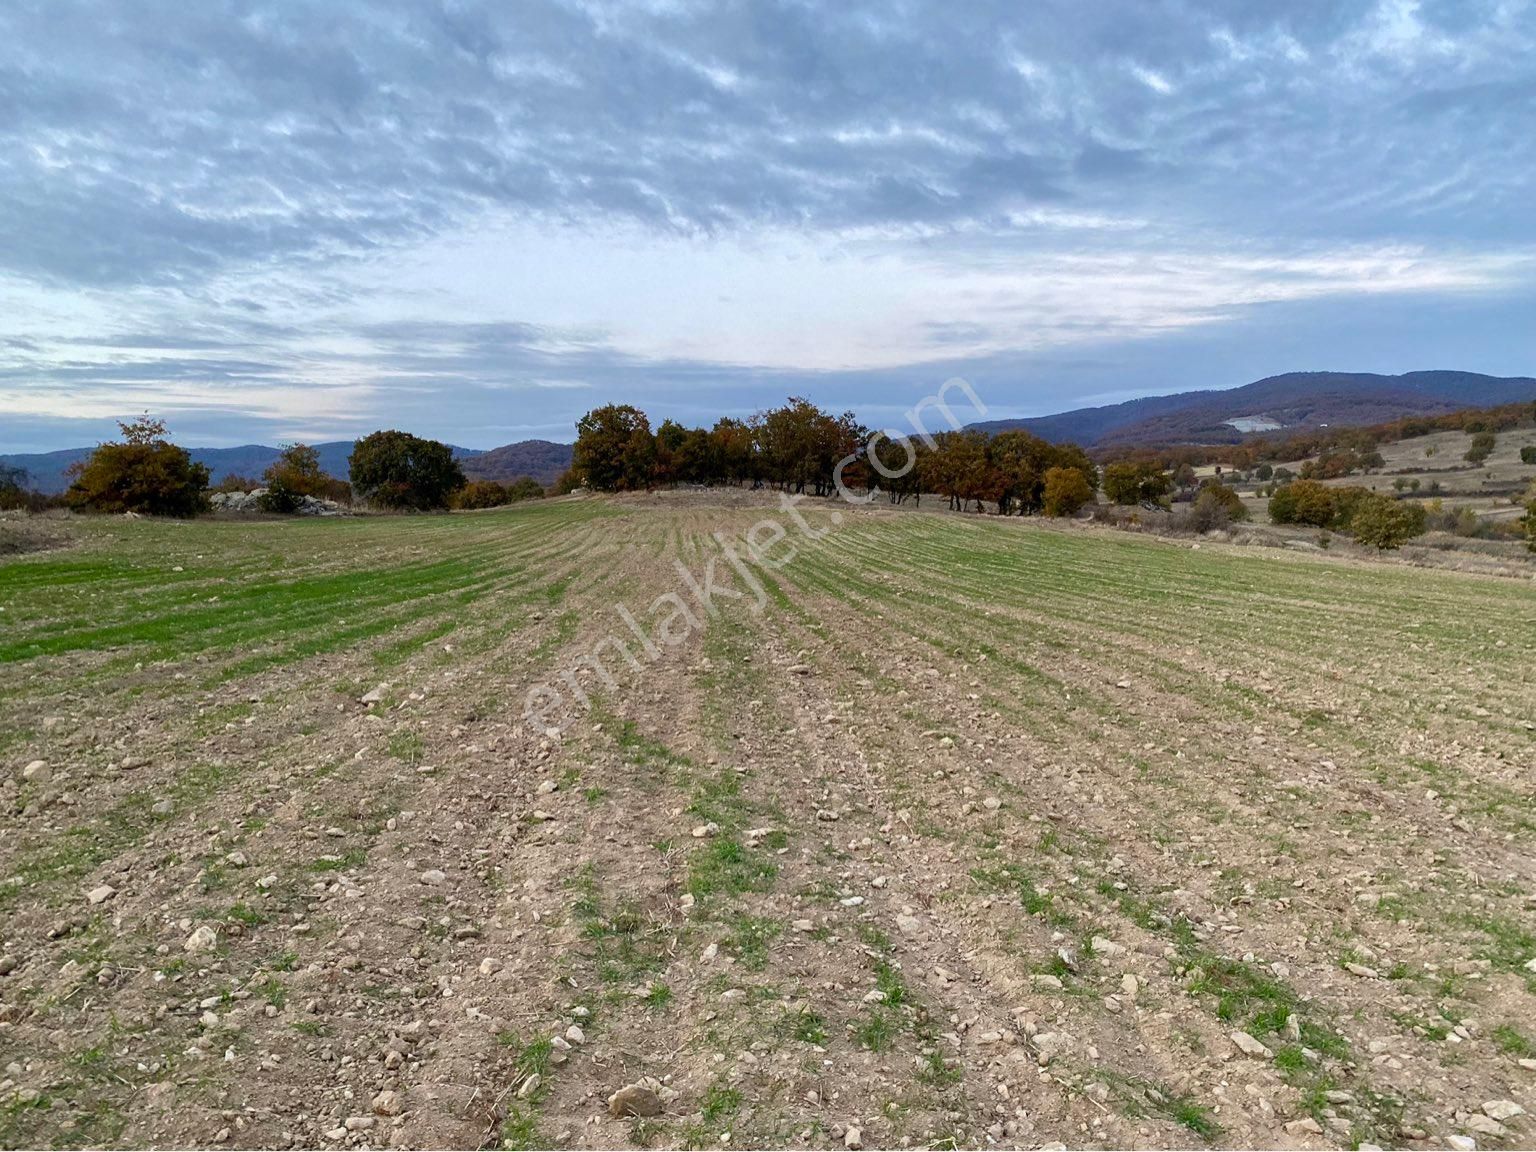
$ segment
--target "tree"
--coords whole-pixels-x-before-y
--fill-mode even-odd
[[[194,463],[186,450],[169,442],[164,422],[146,417],[134,422],[118,423],[124,440],[101,444],[90,457],[69,469],[74,479],[65,497],[71,507],[110,513],[128,512],[186,518],[208,510],[209,471],[204,465]]]
[[[1106,496],[1114,504],[1162,504],[1171,489],[1170,477],[1156,463],[1122,461],[1108,465],[1104,470],[1103,485]]]
[[[1420,504],[1401,502],[1380,494],[1369,493],[1356,503],[1348,523],[1348,529],[1358,542],[1382,551],[1397,549],[1408,540],[1422,534],[1426,527],[1426,512]]]
[[[1272,477],[1274,473],[1274,468],[1269,462],[1263,462],[1257,468],[1255,474],[1256,478],[1261,482],[1268,482]]]
[[[24,469],[0,464],[0,510],[10,510],[26,507],[28,494],[27,490],[28,472]]]
[[[1486,460],[1496,446],[1496,434],[1490,431],[1478,431],[1473,437],[1469,448],[1464,457],[1466,461],[1477,464]]]
[[[1336,503],[1333,491],[1320,482],[1312,480],[1298,480],[1277,489],[1269,500],[1269,514],[1272,522],[1278,524],[1296,524],[1325,527],[1333,521],[1336,511]]]
[[[651,486],[656,455],[656,445],[645,413],[630,405],[608,405],[588,412],[577,424],[578,437],[573,452],[573,470],[588,487],[601,491],[629,491],[647,489]]]
[[[263,482],[267,490],[260,503],[265,511],[279,513],[292,513],[300,507],[305,497],[323,498],[329,479],[320,468],[318,450],[300,443],[286,446],[279,457],[264,473]]]
[[[1095,499],[1095,492],[1086,475],[1079,468],[1066,468],[1057,466],[1047,470],[1044,477],[1043,500],[1043,509],[1046,515],[1052,517],[1072,516],[1081,508]]]
[[[356,442],[349,460],[351,487],[363,500],[390,509],[433,510],[446,508],[453,492],[467,483],[462,471],[447,444],[392,430],[376,432]]]
[[[1520,451],[1520,459],[1523,464],[1532,465],[1536,465],[1536,445],[1531,445],[1527,446],[1523,446]]]

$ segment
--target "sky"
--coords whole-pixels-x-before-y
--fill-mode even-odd
[[[878,0],[625,0],[399,0],[361,5],[281,0],[8,0],[0,9],[0,453],[92,444],[141,411],[166,419],[179,442],[206,446],[342,439],[390,426],[480,449],[527,438],[570,440],[582,412],[615,401],[694,424],[749,414],[796,394],[884,427],[953,375],[969,380],[992,418],[1043,414],[1163,392],[1233,386],[1287,370],[1536,372],[1536,0]]]

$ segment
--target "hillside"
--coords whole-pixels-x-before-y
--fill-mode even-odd
[[[529,475],[545,485],[553,482],[571,463],[571,446],[534,439],[484,451],[454,446],[454,452],[469,478],[505,481]],[[0,465],[25,469],[29,485],[48,494],[65,491],[69,483],[67,469],[94,451],[94,445],[36,454],[0,455]],[[206,465],[215,484],[229,474],[256,479],[280,456],[280,448],[263,445],[247,445],[230,448],[189,448],[193,460]],[[344,440],[317,444],[322,470],[343,481],[348,475],[348,460],[355,441]]]
[[[1115,405],[1081,409],[1044,417],[983,422],[972,426],[990,432],[1020,427],[1054,441],[1071,441],[1097,447],[1195,443],[1237,443],[1254,432],[1293,431],[1324,426],[1376,424],[1406,416],[1440,414],[1460,409],[1536,400],[1536,377],[1501,378],[1456,371],[1423,371],[1394,376],[1363,373],[1302,372],[1277,375],[1234,389],[1198,391],[1138,399]]]
[[[571,465],[573,445],[540,440],[527,440],[492,449],[463,460],[462,465],[467,476],[476,480],[490,480],[504,483],[528,476],[548,486]]]

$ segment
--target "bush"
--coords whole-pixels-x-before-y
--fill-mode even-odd
[[[453,493],[467,482],[448,445],[397,431],[378,431],[358,441],[348,461],[352,488],[362,499],[391,509],[433,510],[446,508]]]
[[[1356,502],[1347,528],[1359,543],[1382,550],[1395,550],[1408,540],[1424,533],[1426,526],[1426,515],[1423,507],[1415,503],[1398,501],[1379,494],[1370,493]]]
[[[1255,472],[1255,478],[1261,482],[1267,482],[1274,476],[1274,468],[1269,462],[1259,464]]]
[[[320,469],[318,450],[303,444],[293,444],[284,448],[277,461],[268,467],[263,476],[266,492],[259,501],[263,511],[287,514],[296,511],[307,497],[322,499],[331,480]]]
[[[1080,468],[1052,467],[1045,471],[1042,504],[1045,515],[1052,517],[1074,516],[1083,506],[1094,501],[1095,492],[1087,476]]]
[[[1270,498],[1269,513],[1272,522],[1279,524],[1292,524],[1325,527],[1332,523],[1336,514],[1336,503],[1333,491],[1320,482],[1309,480],[1297,480],[1278,489]]]
[[[1532,465],[1536,465],[1536,445],[1523,446],[1520,451],[1520,459],[1523,464]]]
[[[1526,512],[1523,518],[1523,523],[1527,539],[1527,546],[1532,552],[1536,552],[1536,482],[1533,482],[1525,497],[1525,506]]]
[[[486,509],[501,506],[508,503],[508,490],[496,481],[479,480],[470,482],[454,494],[453,507],[464,510]]]
[[[545,489],[538,481],[531,477],[524,476],[506,486],[506,494],[509,502],[515,502],[528,499],[542,499],[545,495]]]
[[[186,518],[208,510],[207,488],[210,478],[207,467],[193,462],[186,450],[167,441],[165,423],[147,418],[131,423],[119,423],[124,440],[101,444],[89,458],[70,469],[74,479],[65,497],[71,507],[109,513],[133,513]]]
[[[1492,452],[1496,444],[1496,436],[1493,432],[1481,431],[1474,435],[1470,446],[1464,457],[1467,462],[1478,463],[1485,461]]]
[[[1203,500],[1208,508],[1219,508],[1223,510],[1227,519],[1232,522],[1246,521],[1249,517],[1249,513],[1240,496],[1234,488],[1209,480],[1202,487],[1195,501],[1197,507]]]

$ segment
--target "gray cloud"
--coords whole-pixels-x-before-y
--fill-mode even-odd
[[[399,2],[358,9],[298,2],[196,4],[135,0],[107,7],[78,1],[8,5],[0,17],[0,242],[10,272],[72,283],[187,282],[234,264],[364,253],[427,235],[490,204],[565,219],[626,217],[653,228],[712,232],[771,222],[825,228],[976,220],[1040,202],[1127,209],[1176,196],[1190,216],[1226,224],[1259,213],[1312,234],[1377,231],[1371,202],[1339,203],[1373,188],[1385,199],[1421,188],[1449,166],[1485,163],[1506,174],[1478,205],[1482,228],[1532,228],[1519,194],[1530,194],[1533,17],[1524,5],[1488,0],[1433,4],[1157,2],[836,6],[762,0],[659,6],[529,0],[509,6]],[[1387,223],[1396,232],[1433,229],[1466,210],[1452,188]],[[1478,116],[1473,140],[1455,121]]]

